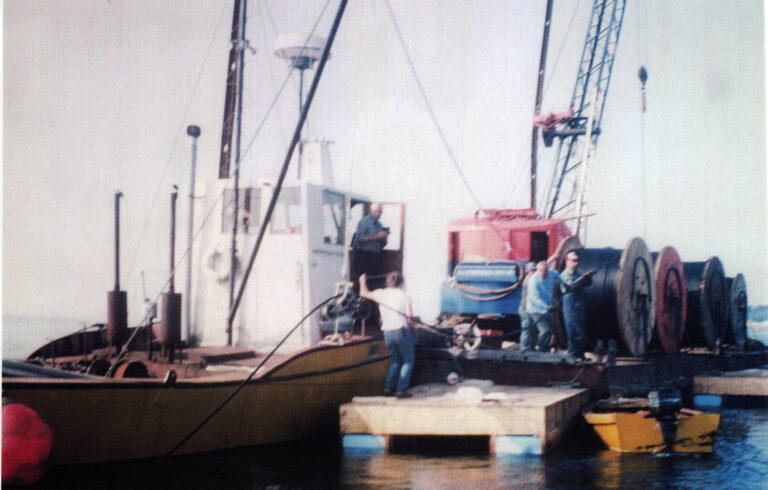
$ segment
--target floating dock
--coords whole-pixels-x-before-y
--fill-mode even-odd
[[[432,383],[412,388],[413,397],[406,399],[380,396],[374,397],[357,397],[340,408],[340,429],[345,450],[389,451],[393,437],[460,436],[488,436],[490,454],[544,454],[559,442],[565,430],[580,413],[582,408],[589,400],[589,391],[583,388],[557,387],[528,387],[496,385],[488,380],[467,380],[456,385]]]
[[[694,376],[693,383],[694,405],[698,408],[717,408],[723,405],[723,397],[745,397],[763,402],[768,407],[768,365],[757,368],[731,372],[726,372],[710,375]]]

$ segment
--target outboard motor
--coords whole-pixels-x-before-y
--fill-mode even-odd
[[[670,451],[674,445],[677,426],[677,421],[676,414],[682,407],[682,398],[680,392],[676,389],[669,388],[652,391],[648,393],[648,400],[651,416],[657,419],[660,425],[665,446],[665,451]]]

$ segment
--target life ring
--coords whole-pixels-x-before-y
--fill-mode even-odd
[[[231,267],[229,257],[229,251],[227,247],[224,243],[218,243],[206,253],[204,260],[204,268],[206,272],[218,282],[226,282],[229,280]],[[240,269],[240,259],[237,253],[235,256],[235,268],[236,274]]]

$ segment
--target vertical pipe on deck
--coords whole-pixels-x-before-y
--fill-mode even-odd
[[[186,283],[185,292],[186,299],[184,315],[185,319],[185,328],[187,343],[191,343],[191,307],[192,297],[191,292],[192,270],[193,232],[194,200],[195,172],[196,168],[197,140],[201,133],[200,127],[190,124],[187,128],[187,133],[191,138],[191,152],[189,204],[188,219],[188,232],[187,236],[188,240],[187,257]]]

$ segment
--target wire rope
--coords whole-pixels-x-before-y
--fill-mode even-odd
[[[148,212],[135,250],[132,258],[129,267],[126,277],[130,277],[137,257],[147,231],[152,213],[155,209],[165,177],[178,145],[184,127],[180,127],[175,138],[169,155],[164,168]],[[219,18],[210,39],[206,53],[203,59],[203,62],[195,80],[192,91],[183,112],[182,121],[185,120],[190,110],[192,101],[202,78],[202,74],[210,56],[215,38],[221,24],[226,4],[221,7]]]
[[[448,143],[447,138],[437,119],[435,112],[429,99],[416,69],[391,5],[390,1],[386,0],[386,4],[394,27],[403,50],[408,64],[413,75],[423,101],[425,104],[433,124],[449,157],[450,160],[464,185],[477,206],[480,210],[484,209],[479,199],[471,187],[451,147]]]

